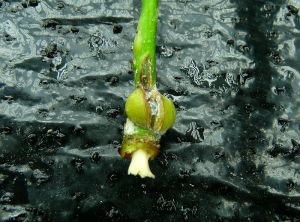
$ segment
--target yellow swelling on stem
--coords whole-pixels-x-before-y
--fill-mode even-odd
[[[143,88],[137,88],[128,98],[125,106],[125,110],[128,118],[136,125],[145,128],[149,128],[159,133],[163,133],[169,129],[173,124],[175,120],[176,114],[175,107],[171,100],[162,95],[155,89],[153,89],[147,93]]]
[[[148,161],[154,159],[159,152],[160,144],[159,144],[161,135],[171,128],[176,118],[176,111],[173,102],[157,91],[156,84],[156,61],[155,57],[156,45],[157,17],[158,11],[158,0],[142,0],[142,9],[138,24],[137,33],[135,37],[133,50],[134,58],[132,67],[135,75],[135,86],[136,88],[128,98],[125,107],[125,111],[127,115],[127,120],[124,129],[124,133],[122,145],[119,152],[122,157],[132,159],[127,173],[133,175],[138,175],[143,178],[146,177],[155,178],[150,169]]]

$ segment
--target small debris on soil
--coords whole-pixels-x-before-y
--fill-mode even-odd
[[[122,32],[123,28],[122,25],[117,24],[113,26],[113,32],[114,34],[118,34]]]
[[[29,0],[29,6],[35,7],[38,6],[38,1],[36,0]]]
[[[76,27],[71,27],[71,32],[74,33],[78,33],[79,31],[80,30]]]
[[[56,26],[59,25],[59,22],[55,20],[51,19],[46,19],[45,21],[44,19],[42,26],[45,28],[49,28],[56,29]]]

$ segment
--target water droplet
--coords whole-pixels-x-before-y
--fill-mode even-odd
[[[71,164],[75,167],[75,169],[78,174],[82,174],[84,172],[83,169],[84,160],[79,158],[74,158],[71,160]]]
[[[49,58],[53,58],[57,55],[58,51],[58,49],[57,44],[52,42],[53,43],[51,43],[43,50],[42,51],[42,55],[47,57]]]
[[[285,93],[285,91],[286,91],[284,86],[281,87],[277,86],[276,88],[275,86],[274,93],[277,95],[281,95]]]
[[[85,134],[85,129],[84,129],[80,126],[76,126],[73,131],[74,133],[74,134],[78,135],[82,135]]]
[[[90,159],[93,161],[91,162],[98,163],[101,158],[100,154],[98,152],[94,152],[91,156]]]
[[[175,199],[174,201],[174,199],[170,200],[166,200],[162,194],[161,194],[157,200],[157,205],[156,207],[158,211],[168,211],[166,212],[176,211]]]
[[[114,171],[110,173],[107,175],[107,178],[109,183],[113,184],[117,183],[120,179],[120,174],[118,172]]]
[[[166,167],[167,167],[169,163],[168,160],[167,156],[164,152],[162,155],[159,155],[158,160],[158,162],[161,166]]]
[[[118,220],[119,222],[119,218],[122,218],[122,214],[121,211],[114,206],[112,206],[110,210],[106,212],[106,215],[110,218],[114,220],[112,221],[116,221]]]
[[[189,169],[184,169],[180,168],[179,177],[182,178],[187,178],[191,176],[191,175],[194,171],[195,170]]]
[[[118,149],[122,146],[121,145],[120,141],[114,140],[115,141],[111,141],[113,142],[111,143],[114,149]]]
[[[43,118],[47,117],[49,113],[49,110],[45,109],[41,109],[43,108],[40,109],[39,108],[37,112],[38,116],[39,116]]]
[[[254,111],[254,107],[250,104],[245,104],[244,109],[247,114],[249,114]]]
[[[213,129],[217,129],[223,127],[223,125],[221,121],[216,120],[212,120],[210,123],[210,125],[211,125]]]
[[[200,125],[195,122],[191,122],[189,125],[185,135],[188,141],[193,142],[202,142],[204,139],[204,128],[200,126]]]
[[[3,99],[4,100],[8,102],[8,103],[12,103],[14,100],[13,96],[4,96]]]
[[[88,41],[89,46],[91,51],[94,52],[95,52],[96,56],[101,59],[105,59],[105,54],[116,52],[115,51],[117,44],[117,42],[104,36],[100,33],[97,32],[92,35],[91,36]]]
[[[60,1],[59,1],[56,6],[58,10],[59,9],[60,10],[64,8],[65,7],[64,2]]]
[[[27,136],[27,142],[29,145],[33,145],[37,142],[37,138],[36,134],[31,134]]]
[[[286,148],[281,144],[277,144],[277,142],[272,148],[267,151],[272,157],[276,157],[281,154],[283,154],[283,155],[287,153],[288,152]]]
[[[3,134],[7,135],[12,133],[12,128],[7,126],[3,126],[5,127],[0,128],[0,132]]]
[[[300,154],[300,145],[296,140],[292,139],[291,140],[292,145],[292,149],[290,149],[290,150],[285,156],[291,159],[293,159],[299,156]]]
[[[288,179],[286,185],[289,191],[292,191],[295,187],[296,184],[295,183],[293,180],[294,179]]]
[[[275,52],[271,52],[269,58],[270,56],[270,58],[273,63],[278,65],[283,63],[284,62],[283,57],[282,59],[279,53],[280,52],[273,51]]]
[[[32,177],[32,179],[38,186],[42,184],[47,182],[50,178],[50,176],[44,172],[39,169],[35,169],[33,172]]]
[[[0,198],[0,203],[3,204],[7,204],[12,203],[14,196],[14,194],[10,192],[5,192],[5,194],[4,192]]]
[[[282,126],[281,127],[280,131],[282,132],[286,132],[285,131],[289,124],[289,120],[288,120],[284,118],[279,118],[278,121],[278,125]]]
[[[83,102],[87,100],[87,98],[83,96],[71,95],[70,98],[71,99],[76,103],[74,104],[78,104]]]
[[[216,160],[223,159],[225,156],[225,152],[222,150],[215,152],[214,155],[214,159]]]
[[[109,83],[110,86],[116,86],[117,84],[118,82],[119,84],[119,77],[117,76],[111,76],[107,77],[105,81],[108,83]]]
[[[171,58],[174,54],[175,50],[172,48],[165,46],[158,46],[157,50],[160,55],[161,56],[167,58]]]
[[[108,110],[107,109],[106,115],[111,118],[116,118],[120,113],[120,108],[119,107],[117,108],[112,108]]]
[[[99,114],[101,114],[104,109],[101,105],[97,106],[96,107],[96,112]]]
[[[80,201],[84,199],[87,195],[85,193],[81,192],[75,192],[74,194],[73,192],[72,199],[76,201]]]
[[[0,185],[1,185],[5,182],[8,177],[8,176],[0,173]]]
[[[200,78],[199,75],[200,72],[198,66],[197,66],[195,61],[192,59],[191,59],[188,65],[180,68],[183,71],[190,77],[195,79],[199,79]]]
[[[4,219],[4,221],[26,221],[26,210],[22,207],[20,206],[6,205],[2,207],[1,208],[1,213],[0,218],[1,220]]]

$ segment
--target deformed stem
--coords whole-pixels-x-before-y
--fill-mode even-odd
[[[162,95],[157,91],[156,84],[156,61],[155,57],[156,45],[157,16],[158,10],[158,0],[142,0],[142,10],[138,24],[137,33],[134,42],[134,54],[133,69],[135,76],[135,86],[136,88],[126,101],[125,109],[127,116],[127,120],[124,129],[123,143],[119,151],[121,156],[132,160],[128,170],[128,174],[138,175],[142,177],[154,177],[149,167],[148,160],[155,158],[159,151],[160,145],[160,136],[173,125],[176,115],[175,107],[171,100]]]

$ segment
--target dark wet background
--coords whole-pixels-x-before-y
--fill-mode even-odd
[[[127,175],[128,161],[120,159],[118,152],[125,120],[124,103],[133,88],[133,77],[130,66],[132,55],[132,46],[141,1],[115,0],[56,1],[52,0],[6,1],[1,0],[0,6],[0,221],[228,221],[300,221],[300,147],[299,143],[300,119],[300,72],[300,29],[299,14],[300,2],[296,0],[285,1],[237,0],[225,1],[215,0],[197,1],[183,0],[161,1],[157,45],[158,88],[175,102],[178,115],[174,127],[163,137],[161,155],[150,164],[157,179],[142,179]]]

